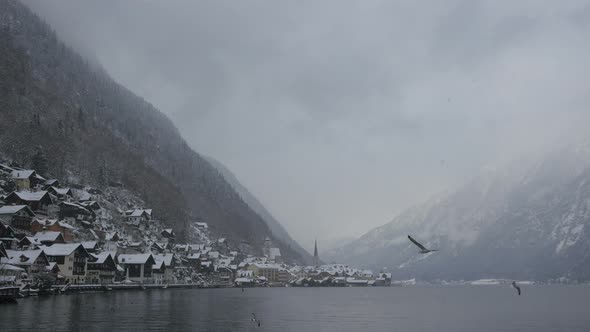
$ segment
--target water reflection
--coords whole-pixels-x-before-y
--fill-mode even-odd
[[[485,287],[340,288],[334,289],[247,289],[243,292],[239,289],[181,290],[158,290],[80,294],[22,299],[18,305],[0,305],[0,330],[99,331],[151,330],[206,331],[391,331],[495,331],[500,330],[523,331],[587,331],[590,326],[590,315],[586,315],[586,302],[590,295],[590,287],[534,287],[518,298],[510,287]],[[251,313],[255,313],[261,321],[261,328],[251,321]]]

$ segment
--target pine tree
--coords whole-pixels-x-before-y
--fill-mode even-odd
[[[41,149],[38,149],[34,156],[33,154],[32,161],[32,168],[39,174],[43,176],[47,175],[48,167],[48,161],[43,152]]]

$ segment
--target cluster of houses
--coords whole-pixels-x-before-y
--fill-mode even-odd
[[[0,283],[12,283],[20,286],[33,284],[38,276],[42,275],[52,280],[53,285],[69,285],[73,284],[104,285],[122,283],[137,284],[196,284],[204,286],[344,286],[383,286],[391,284],[391,276],[350,268],[344,265],[320,265],[316,250],[313,266],[288,266],[283,260],[280,249],[267,237],[263,245],[263,253],[261,257],[243,254],[224,238],[212,239],[206,222],[199,222],[192,225],[199,235],[197,243],[178,243],[173,229],[163,227],[150,208],[119,206],[107,199],[107,195],[97,189],[85,187],[72,188],[60,185],[59,180],[43,178],[33,170],[25,170],[0,164],[0,248]],[[14,189],[8,193],[4,188]]]

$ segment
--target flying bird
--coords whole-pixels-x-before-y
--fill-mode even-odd
[[[518,293],[519,297],[521,294],[521,288],[517,285],[515,281],[512,282],[512,287],[516,289]]]
[[[409,235],[408,234],[408,239],[413,243],[420,248],[420,249],[419,253],[423,254],[427,254],[428,253],[437,251],[439,250],[434,250],[428,249],[418,242],[413,238]]]
[[[251,321],[257,323],[257,326],[261,326],[261,324],[260,319],[259,321],[254,313],[252,313],[252,316]]]

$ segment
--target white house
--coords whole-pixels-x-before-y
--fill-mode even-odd
[[[142,283],[149,283],[153,282],[153,277],[152,273],[153,267],[156,263],[153,255],[148,253],[149,254],[122,254],[118,256],[118,261],[125,271],[126,279],[137,282]]]

